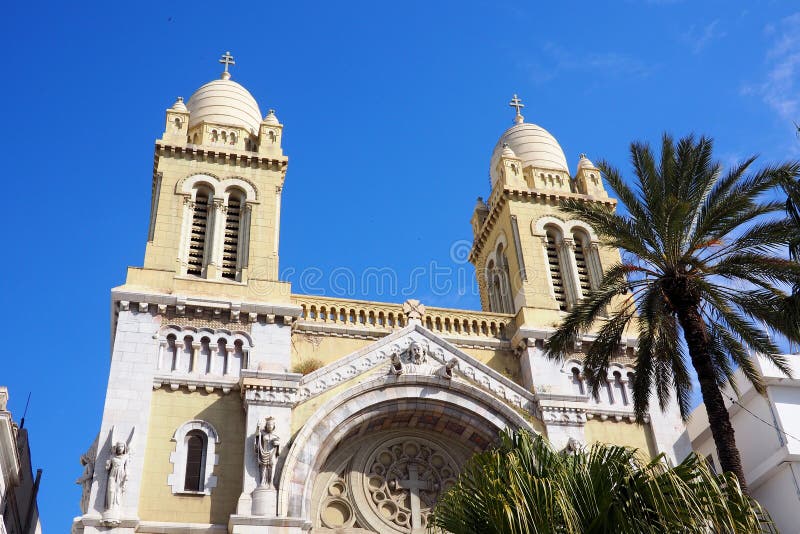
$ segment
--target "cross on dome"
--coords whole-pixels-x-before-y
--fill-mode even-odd
[[[509,104],[510,107],[515,108],[516,112],[516,116],[515,117],[514,122],[518,124],[524,121],[523,115],[521,115],[520,110],[525,107],[525,106],[519,98],[517,94],[514,94],[512,99]]]
[[[222,75],[222,79],[230,79],[229,66],[235,65],[234,57],[229,53],[231,52],[227,51],[226,52],[219,61],[219,63],[224,64],[224,71]]]

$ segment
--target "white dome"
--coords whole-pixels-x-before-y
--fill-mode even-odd
[[[253,135],[258,135],[259,127],[261,120],[261,112],[255,99],[243,86],[229,79],[224,78],[209,82],[198,89],[190,98],[186,105],[190,113],[189,122],[190,128],[203,121],[244,128]]]
[[[490,171],[493,185],[496,180],[496,167],[504,148],[504,144],[508,144],[508,146],[518,158],[522,160],[524,167],[532,166],[569,172],[565,154],[556,140],[548,131],[535,124],[522,122],[511,127],[503,134],[494,149],[491,159]]]
[[[279,125],[280,123],[278,119],[275,114],[275,110],[271,109],[268,112],[267,116],[264,118],[263,122],[267,124],[274,125]]]
[[[580,157],[579,161],[577,166],[576,173],[585,167],[588,168],[596,168],[594,164],[587,158],[585,154],[581,154]]]

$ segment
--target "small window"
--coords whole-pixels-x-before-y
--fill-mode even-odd
[[[186,467],[184,487],[184,491],[193,491],[198,492],[203,491],[203,479],[205,448],[205,435],[200,431],[191,431],[187,436],[187,448]]]
[[[571,368],[572,378],[573,392],[577,395],[585,395],[585,391],[583,381],[580,372],[580,370],[576,367]]]
[[[168,458],[173,467],[173,472],[167,477],[167,483],[172,489],[173,494],[188,494],[211,495],[212,491],[217,485],[217,477],[213,474],[214,466],[218,464],[219,458],[215,451],[220,441],[217,432],[210,423],[200,420],[193,420],[185,423],[177,429],[172,439],[175,443],[175,448]]]

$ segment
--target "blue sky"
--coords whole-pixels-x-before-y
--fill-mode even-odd
[[[715,137],[717,155],[725,164],[757,152],[761,163],[800,156],[792,120],[800,120],[800,15],[797,3],[727,1],[501,2],[251,2],[238,11],[235,3],[8,3],[0,22],[5,78],[2,88],[5,208],[1,213],[6,246],[0,276],[7,341],[0,382],[11,387],[11,409],[20,417],[28,391],[34,391],[28,416],[35,466],[44,468],[40,502],[45,529],[64,533],[78,510],[79,455],[89,446],[99,427],[109,364],[109,289],[124,282],[125,267],[142,263],[149,213],[153,142],[163,131],[164,109],[219,74],[218,56],[228,49],[236,56],[233,78],[251,90],[264,111],[272,107],[285,125],[284,150],[291,158],[283,196],[281,266],[297,290],[337,294],[330,275],[339,266],[353,270],[358,281],[366,270],[392,267],[397,274],[397,292],[380,295],[374,284],[357,284],[351,296],[402,302],[409,279],[419,281],[412,294],[428,305],[478,307],[477,295],[443,291],[430,277],[414,277],[415,268],[453,269],[449,287],[471,286],[474,271],[460,260],[460,247],[471,238],[469,220],[477,195],[488,195],[488,163],[492,147],[514,116],[507,103],[514,92],[524,100],[526,121],[543,125],[560,141],[573,171],[580,152],[611,161],[629,172],[627,146],[634,139],[656,141],[662,132],[707,134]]]

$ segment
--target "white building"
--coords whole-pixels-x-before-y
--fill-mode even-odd
[[[793,369],[793,378],[788,378],[766,359],[758,357],[756,364],[763,376],[767,387],[766,396],[760,396],[739,370],[736,375],[741,397],[737,399],[734,393],[724,392],[747,482],[753,497],[766,507],[782,533],[800,533],[800,360],[799,355],[789,355],[790,363]],[[705,405],[701,404],[693,414],[686,428],[694,450],[705,457],[719,472],[720,463],[708,423]]]
[[[40,469],[34,478],[31,461],[27,430],[13,422],[12,415],[7,409],[8,391],[5,386],[0,386],[0,534],[41,534],[41,529],[36,498],[41,474]]]

